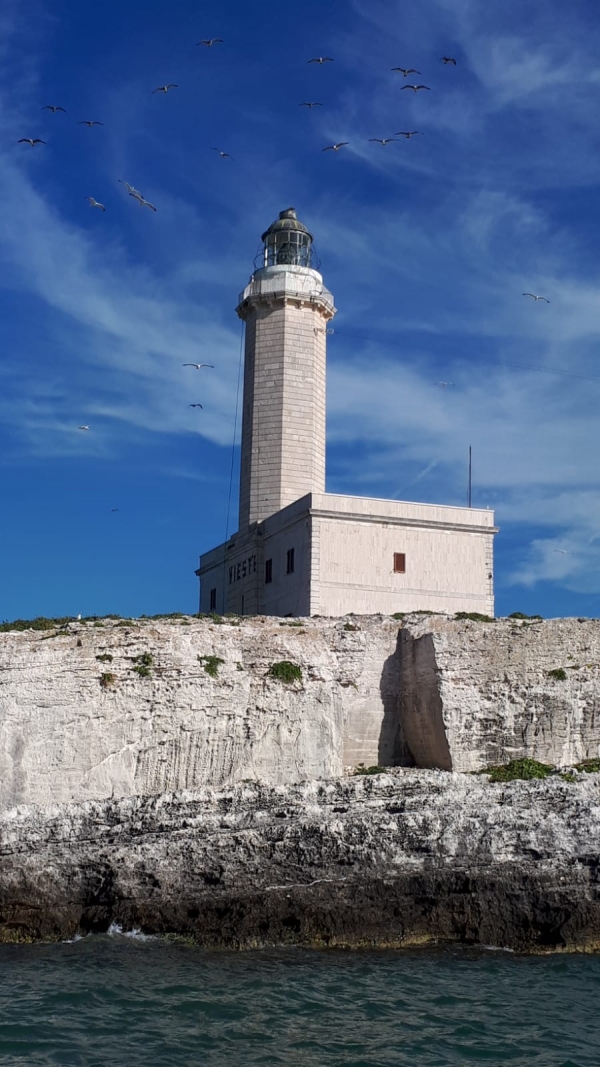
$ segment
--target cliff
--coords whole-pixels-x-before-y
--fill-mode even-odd
[[[555,777],[546,781],[492,784],[485,778],[451,773],[400,769],[391,773],[275,787],[248,783],[226,789],[35,808],[22,807],[0,814],[0,939],[61,939],[105,929],[113,922],[152,934],[177,933],[206,946],[250,947],[270,944],[405,945],[443,939],[532,951],[600,947],[600,897],[598,893],[598,860],[600,840],[600,775],[582,775],[573,783]]]
[[[32,631],[0,633],[0,806],[151,794],[256,779],[276,784],[335,776],[358,763],[391,765],[411,762],[400,733],[398,706],[400,676],[397,658],[398,621],[376,617],[361,620],[311,619],[295,621],[259,617],[246,619],[186,619],[77,622],[45,632]],[[269,673],[278,662],[292,663],[300,677],[287,682]]]
[[[214,618],[77,622],[45,632],[30,631],[0,633],[0,806],[156,795],[172,791],[225,786],[247,779],[282,785],[338,776],[357,765],[418,766],[467,771],[525,756],[564,766],[600,754],[600,621],[575,619],[471,621],[438,616],[410,616],[404,619],[348,616],[344,619]],[[287,681],[272,673],[281,661],[295,667]]]

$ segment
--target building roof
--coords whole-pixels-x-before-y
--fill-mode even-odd
[[[280,212],[279,216],[263,234],[261,240],[264,242],[269,235],[287,231],[295,231],[305,233],[312,239],[312,235],[302,223],[298,220],[295,208],[291,207]]]

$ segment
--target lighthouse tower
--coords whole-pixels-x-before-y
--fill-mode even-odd
[[[241,296],[237,312],[246,324],[239,519],[240,532],[260,522],[310,492],[325,493],[325,457],[326,345],[328,324],[335,312],[332,295],[325,287],[321,275],[313,266],[313,237],[298,219],[294,208],[285,209],[263,235],[262,265],[254,274]]]
[[[238,531],[226,542],[200,556],[200,612],[294,616],[393,613],[421,610],[439,612],[479,612],[493,616],[493,539],[496,532],[492,510],[330,494],[325,491],[325,438],[326,346],[329,323],[335,313],[333,299],[315,265],[312,236],[290,207],[263,233],[260,262],[240,297],[236,312],[246,325],[239,517]]]

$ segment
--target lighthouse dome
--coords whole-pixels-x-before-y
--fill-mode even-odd
[[[280,212],[279,216],[263,234],[264,255],[263,266],[292,265],[311,268],[313,237],[304,225],[298,218],[294,208],[290,207]]]

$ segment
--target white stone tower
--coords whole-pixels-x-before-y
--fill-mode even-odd
[[[298,219],[293,207],[281,212],[278,218],[263,235],[262,263],[241,295],[237,313],[246,323],[244,390],[242,429],[239,526],[241,532],[279,511],[309,492],[325,492],[325,462],[326,344],[328,323],[335,313],[332,295],[324,286],[322,276],[313,266],[312,236]]]

